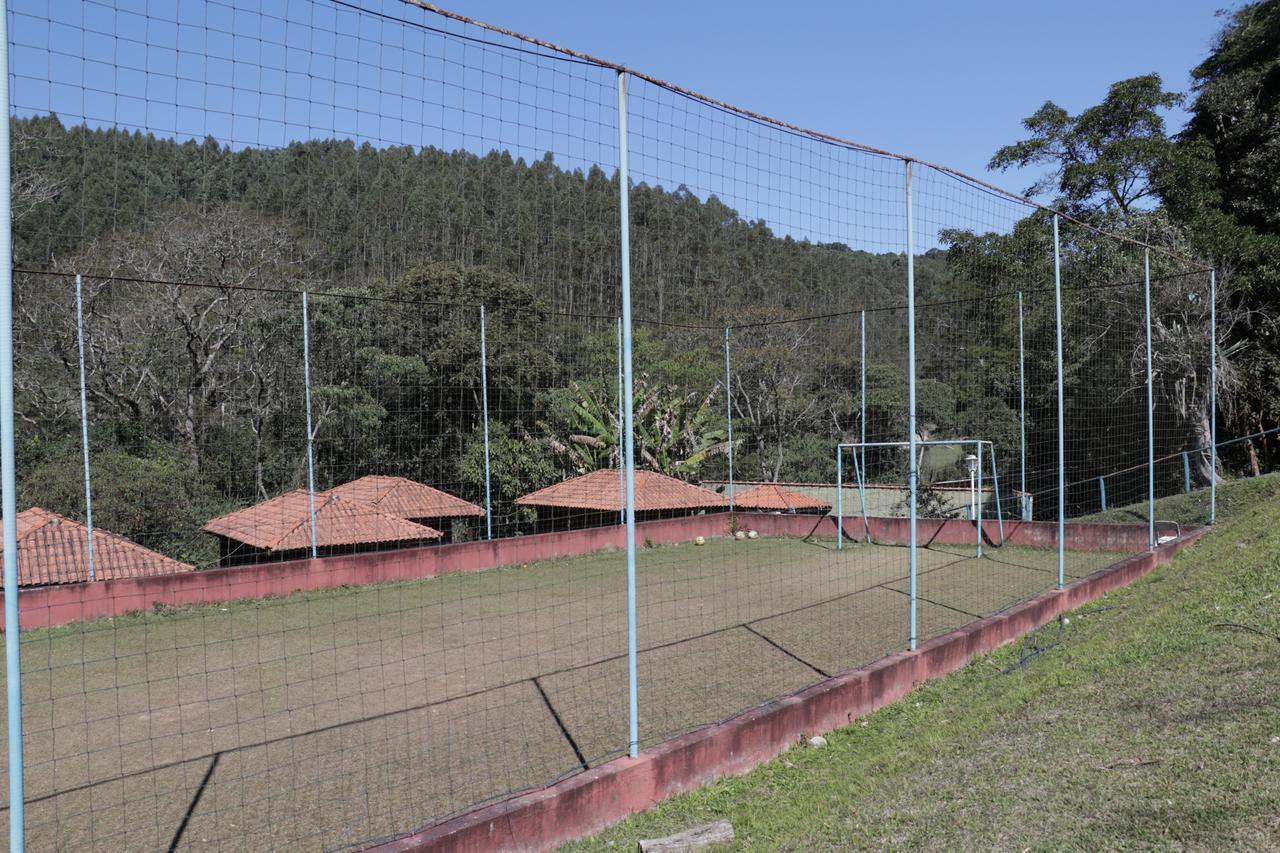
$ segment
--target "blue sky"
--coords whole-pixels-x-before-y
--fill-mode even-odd
[[[1187,91],[1190,70],[1204,58],[1220,25],[1216,10],[1237,5],[1225,0],[1082,0],[1069,4],[1016,0],[896,2],[862,0],[784,4],[719,0],[653,0],[643,3],[593,3],[570,0],[450,0],[446,8],[637,68],[740,106],[874,146],[948,165],[1019,192],[1032,182],[1030,176],[985,171],[993,150],[1023,134],[1019,122],[1048,98],[1075,112],[1102,99],[1110,82],[1155,71],[1161,74],[1169,89]]]

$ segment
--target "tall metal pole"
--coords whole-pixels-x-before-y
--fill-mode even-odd
[[[486,318],[485,307],[482,303],[479,307],[482,397],[483,437],[485,484],[485,501],[486,539],[493,539],[492,523],[491,484],[491,466],[487,366]]]
[[[1028,499],[1026,476],[1026,415],[1025,390],[1024,314],[1023,293],[1018,291],[1018,335],[1019,357],[1019,395],[1020,467],[1020,502],[1019,513],[1023,520],[1030,520],[1025,505]]]
[[[623,368],[623,342],[622,321],[619,316],[617,323],[616,357],[617,361],[617,419],[618,441],[619,503],[619,524],[625,524],[626,520],[625,489],[626,484],[625,467],[622,457],[624,440],[623,435],[624,416],[623,411],[623,387],[624,383]]]
[[[914,234],[912,188],[912,161],[906,160],[905,165],[905,204],[906,226],[908,335],[908,442],[909,458],[908,481],[909,503],[909,649],[915,650],[917,642],[917,559],[918,515],[917,501],[918,481],[917,458],[916,353],[915,324]]]
[[[734,484],[733,453],[734,449],[733,440],[733,423],[731,393],[730,329],[726,327],[724,331],[725,387],[725,396],[727,420],[728,460],[728,482],[729,504],[730,514],[734,512],[735,505],[734,492],[735,488]]]
[[[837,444],[837,460],[836,483],[837,490],[836,499],[836,530],[837,550],[842,550],[844,536],[843,529],[843,444]]]
[[[1144,255],[1144,306],[1145,330],[1147,420],[1148,511],[1148,549],[1154,550],[1156,543],[1155,527],[1154,422],[1154,403],[1153,380],[1151,299],[1149,250]]]
[[[0,88],[0,176],[0,492],[0,513],[3,517],[3,563],[7,701],[10,851],[24,850],[25,826],[23,774],[22,702],[20,672],[18,567],[17,556],[17,514],[14,427],[12,232],[8,62],[7,1],[0,0],[0,69],[5,73]]]
[[[1063,359],[1063,311],[1059,227],[1059,218],[1056,213],[1052,218],[1055,298],[1056,368],[1057,426],[1057,454],[1058,514],[1057,525],[1058,565],[1058,589],[1065,587],[1065,505],[1066,501],[1065,486],[1065,433]]]
[[[638,754],[639,744],[638,721],[636,596],[635,486],[633,408],[632,326],[629,215],[629,188],[627,102],[626,72],[618,71],[618,98],[621,286],[624,380],[625,484],[627,593],[629,720],[629,753],[633,758]]]
[[[859,359],[860,371],[860,439],[862,446],[859,450],[862,471],[865,478],[866,474],[865,448],[866,436],[866,335],[865,310],[861,310],[860,315],[860,355]]]
[[[979,441],[975,446],[977,459],[976,470],[975,512],[976,542],[976,554],[977,558],[982,558],[982,528],[983,506],[983,464],[982,445]]]
[[[1211,458],[1210,485],[1210,504],[1208,522],[1212,526],[1216,521],[1217,443],[1216,438],[1216,387],[1217,375],[1216,352],[1216,271],[1211,270],[1209,289],[1210,321],[1210,403],[1209,407]]]
[[[79,370],[79,384],[83,471],[87,536],[87,551],[88,577],[90,582],[96,581],[94,545],[93,503],[92,498],[87,404],[85,354],[85,339],[81,274],[77,274],[75,280],[76,310]]]
[[[310,524],[311,558],[317,558],[317,539],[316,526],[312,404],[312,394],[310,370],[309,324],[308,307],[308,293],[304,290],[302,294],[302,316],[304,359],[304,382],[306,429],[308,493]]]

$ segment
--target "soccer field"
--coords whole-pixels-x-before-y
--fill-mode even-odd
[[[147,613],[22,634],[29,843],[32,849],[212,847],[250,849],[305,845],[319,850],[353,846],[426,824],[483,801],[550,781],[625,752],[627,735],[625,555],[613,552],[432,579]],[[904,648],[908,639],[907,548],[781,539],[729,540],[641,549],[637,565],[641,741],[650,745]],[[1056,551],[1009,546],[974,557],[972,549],[945,547],[919,551],[919,637],[927,639],[1051,588],[1056,580]],[[1118,559],[1121,555],[1068,553],[1068,574],[1079,577]]]

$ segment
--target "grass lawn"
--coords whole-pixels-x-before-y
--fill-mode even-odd
[[[1221,487],[1219,525],[1208,537],[1153,574],[989,656],[830,736],[825,749],[797,748],[744,777],[731,778],[669,802],[568,849],[633,849],[637,839],[661,836],[722,817],[734,823],[740,849],[830,850],[895,848],[1036,850],[1047,849],[1280,849],[1280,506],[1280,478],[1271,477]],[[1161,508],[1162,518],[1195,509],[1193,495]]]

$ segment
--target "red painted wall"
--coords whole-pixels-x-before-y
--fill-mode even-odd
[[[244,566],[178,574],[22,589],[19,596],[22,628],[38,628],[150,609],[156,603],[172,606],[219,602],[334,587],[426,578],[449,572],[472,571],[625,548],[625,527],[615,526],[389,551]],[[637,523],[637,541],[664,544],[687,542],[700,535],[709,538],[729,535],[730,517],[728,512]],[[1067,548],[1137,552],[1146,548],[1146,525],[1094,524],[1066,524]],[[802,537],[835,537],[835,519],[818,516],[740,513],[739,524],[767,536]],[[920,519],[920,544],[968,544],[974,542],[974,523],[962,520]],[[1056,545],[1056,524],[1049,522],[1005,522],[1005,533],[1011,544],[1050,547]],[[873,540],[885,544],[907,544],[907,519],[874,517],[869,520]],[[845,534],[854,541],[864,537],[861,517],[844,519]],[[990,543],[1000,540],[996,523],[984,521],[984,534]]]

